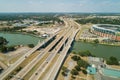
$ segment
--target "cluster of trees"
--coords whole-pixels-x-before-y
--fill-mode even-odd
[[[108,65],[119,65],[119,62],[116,57],[111,56],[106,62]]]
[[[96,24],[115,24],[120,25],[120,19],[115,19],[103,18],[87,18],[78,20],[75,21],[81,24],[91,23]]]
[[[0,38],[0,51],[3,52],[14,51],[15,49],[15,47],[13,46],[5,46],[8,42],[5,38],[1,37]]]
[[[8,41],[4,38],[2,37],[0,37],[0,45],[4,45],[7,44]]]
[[[74,68],[74,69],[71,70],[71,74],[73,75],[72,77],[74,78],[76,77],[73,77],[75,75],[78,75],[81,70],[84,74],[88,74],[87,73],[86,69],[89,65],[85,60],[81,59],[81,57],[77,55],[75,55],[70,58],[78,63],[77,64]]]
[[[82,58],[78,55],[75,55],[70,58],[78,64],[71,70],[71,72],[72,76],[70,77],[75,78],[75,76],[79,74],[80,70],[83,74],[87,74],[87,71],[86,70],[89,65],[88,62],[84,61],[86,60],[80,59]],[[66,69],[68,68],[64,66],[62,68],[62,73],[60,73],[64,76],[68,76],[67,75],[70,70]]]
[[[15,47],[13,46],[8,46],[2,45],[4,46],[0,46],[0,51],[4,53],[7,52],[16,50],[15,49]]]

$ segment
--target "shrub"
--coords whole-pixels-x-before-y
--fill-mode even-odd
[[[74,75],[78,75],[79,74],[77,70],[73,69],[72,68],[71,74]]]
[[[63,76],[67,76],[67,73],[63,71],[62,74]]]
[[[86,70],[82,70],[83,73],[86,74],[87,74],[87,71]]]
[[[34,44],[28,44],[28,47],[33,48],[34,46]]]
[[[71,56],[72,60],[77,61],[82,59],[78,56],[72,56],[72,58]]]
[[[82,70],[81,69],[78,65],[74,67],[76,68],[75,69],[78,71]]]

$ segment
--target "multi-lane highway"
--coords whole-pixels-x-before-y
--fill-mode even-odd
[[[51,39],[56,36],[57,33],[55,34],[49,38],[45,40],[44,43],[40,43],[37,44],[39,45],[37,45],[32,49],[29,51],[18,60],[7,69],[3,71],[5,72],[2,72],[2,74],[0,74],[0,80],[2,80],[7,76],[19,65],[26,59],[26,57],[30,56],[33,52],[34,52],[40,47],[44,45],[44,44],[45,43],[49,41]]]
[[[47,54],[52,47],[65,35],[66,31],[69,31],[70,28],[69,28],[65,31],[64,31],[62,35],[58,35],[60,36],[58,37],[44,49],[41,54],[40,54],[36,57],[26,66],[19,72],[18,73],[17,75],[15,75],[17,76],[12,79],[12,80],[16,80],[18,79],[16,77],[17,77],[21,78],[22,79],[34,66],[42,59],[45,54]]]
[[[71,35],[71,32],[73,28],[70,28],[70,30],[66,32],[66,35],[64,35],[63,39],[60,41],[51,53],[42,64],[42,65],[39,66],[39,67],[30,78],[29,80],[34,80],[32,79],[37,80],[38,80],[42,74],[43,73],[44,73],[47,68],[50,64],[51,62],[54,58],[57,53],[58,53],[62,46],[64,46],[64,45],[67,40]],[[37,76],[36,74],[37,72]]]
[[[64,49],[61,53],[55,64],[54,64],[49,73],[44,79],[45,80],[55,80],[61,66],[67,54],[67,53],[71,46],[71,44],[73,41],[75,36],[78,31],[79,30],[76,30],[69,39],[65,47],[64,48]]]
[[[67,53],[71,46],[71,44],[74,40],[74,38],[76,34],[80,28],[79,29],[77,24],[77,28],[73,26],[76,26],[76,22],[75,24],[74,21],[70,20],[67,20],[67,19],[63,21],[66,23],[66,27],[62,29],[58,32],[54,34],[54,35],[47,39],[46,39],[44,43],[38,43],[38,45],[36,46],[28,52],[17,61],[11,66],[0,75],[0,79],[3,80],[5,78],[21,64],[26,58],[27,57],[28,57],[38,49],[54,37],[55,39],[41,51],[40,50],[40,54],[39,54],[24,67],[15,75],[14,76],[11,80],[14,80],[23,79],[26,75],[27,74],[32,70],[32,68],[36,66],[38,62],[42,61],[42,62],[38,67],[32,74],[30,78],[27,80],[39,80],[39,79],[49,66],[51,67],[50,69],[46,74],[47,74],[47,78],[44,74],[43,80],[54,80],[56,78],[56,74],[57,75],[60,68],[67,54]],[[59,56],[55,62],[52,66],[50,66],[50,63],[52,63],[52,61],[55,57],[57,53],[62,49],[60,48],[63,48],[62,51],[61,51]],[[43,59],[45,55],[47,55],[44,60],[43,62],[42,58]],[[65,45],[67,46],[64,46]]]
[[[39,79],[42,80],[56,80],[56,77],[63,62],[66,56],[68,51],[70,48],[76,34],[80,29],[80,27],[77,27],[77,29],[74,28],[72,34],[69,38],[67,43],[66,44],[66,45],[62,51],[61,52],[59,57],[52,67],[47,71],[46,75],[44,75],[43,79]],[[76,22],[75,24],[73,20],[72,23],[73,27],[75,25],[76,27]]]

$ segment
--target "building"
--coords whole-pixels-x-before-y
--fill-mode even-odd
[[[106,38],[117,41],[120,41],[120,25],[116,25],[106,24],[95,24],[97,25],[93,25],[91,28],[91,32],[102,37]]]

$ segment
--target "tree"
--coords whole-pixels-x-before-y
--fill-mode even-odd
[[[110,65],[119,65],[119,62],[116,57],[111,56],[107,61],[106,63]]]
[[[7,47],[6,46],[2,46],[1,48],[1,52],[4,52],[2,53],[7,52]]]
[[[76,67],[75,65],[75,69],[78,71],[80,71],[81,70],[80,66],[77,65]]]
[[[63,76],[67,76],[67,73],[63,71],[62,74]]]
[[[97,40],[96,38],[93,42],[96,44],[100,43],[99,42],[98,38]]]
[[[87,74],[87,71],[86,70],[82,70],[83,73],[86,74]]]
[[[89,65],[86,61],[82,60],[78,60],[80,61],[77,61],[78,66],[80,67],[87,68]]]
[[[34,44],[28,44],[29,47],[32,48],[34,47]]]
[[[71,78],[73,79],[77,78],[76,77],[72,75]]]
[[[5,38],[1,37],[0,38],[0,45],[3,45],[7,43],[7,40]]]
[[[71,60],[77,61],[82,59],[80,57],[75,55],[75,56],[70,57],[73,59]]]
[[[67,67],[63,66],[62,69],[64,71],[68,70],[67,69]]]
[[[74,75],[78,75],[79,74],[77,70],[73,69],[72,68],[71,74]]]

